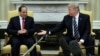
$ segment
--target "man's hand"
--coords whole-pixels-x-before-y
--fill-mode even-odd
[[[80,45],[84,44],[80,41],[77,43]]]
[[[77,43],[80,45],[82,45],[84,43],[84,39],[79,39],[81,40]]]
[[[26,29],[22,29],[22,30],[24,34],[28,32],[27,31]]]
[[[21,29],[23,30],[19,30],[18,33],[19,34],[23,34],[27,33],[27,30],[25,29]]]
[[[44,30],[40,30],[42,31],[36,34],[40,35],[44,35],[48,32]]]

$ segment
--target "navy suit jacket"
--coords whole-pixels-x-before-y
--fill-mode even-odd
[[[16,16],[11,18],[7,28],[7,33],[12,35],[14,37],[21,37],[22,35],[18,35],[18,30],[22,29],[21,28],[20,25],[20,21],[19,16]],[[24,37],[33,37],[33,35],[35,31],[35,26],[34,28],[35,23],[34,25],[34,19],[32,17],[28,16],[25,18],[25,28],[27,31],[27,33],[25,34],[23,34]]]
[[[89,15],[85,14],[79,13],[79,19],[78,24],[78,28],[80,36],[80,39],[84,39],[85,40],[89,37],[90,37],[91,28],[90,25],[91,27],[90,23],[90,19]],[[67,29],[67,34],[64,36],[67,37],[73,38],[73,34],[72,25],[72,19],[73,17],[69,15],[65,15],[67,16],[64,16],[64,18],[60,25],[53,29],[49,30],[51,33],[52,34],[53,34],[64,29]]]

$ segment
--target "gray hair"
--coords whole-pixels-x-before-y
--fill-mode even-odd
[[[73,8],[78,10],[79,11],[80,11],[79,6],[79,4],[77,3],[70,3],[68,6],[68,8]]]

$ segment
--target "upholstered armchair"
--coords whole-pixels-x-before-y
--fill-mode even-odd
[[[9,44],[8,46],[7,42],[9,41],[10,37],[11,36],[7,34],[7,32],[4,33],[5,37],[5,42],[3,47],[2,48],[1,52],[2,56],[5,55],[10,55],[11,53],[11,45]],[[14,16],[17,16],[19,14],[18,11],[19,10],[15,10],[11,11],[8,11],[8,19],[7,19],[9,23],[10,18]],[[21,45],[20,48],[20,54],[21,54],[25,53],[28,49],[26,45]],[[38,45],[36,45],[37,56],[41,56],[40,50],[40,46]],[[33,16],[33,12],[32,11],[28,11],[28,16],[34,17]],[[33,33],[33,35],[34,35],[34,34]]]
[[[82,10],[79,12],[86,14],[88,14],[90,17],[91,29],[91,37],[95,37],[96,34],[93,32],[93,18],[92,11],[88,11]],[[85,56],[86,52],[86,51],[84,46],[82,45],[79,47],[82,48],[82,51]],[[59,52],[60,50],[59,55],[60,56],[64,55],[63,54],[62,48],[60,46],[59,48]],[[98,47],[95,47],[95,54],[98,55]],[[67,34],[67,28],[65,32],[63,32],[64,35]],[[83,48],[84,48],[84,49],[83,50]]]

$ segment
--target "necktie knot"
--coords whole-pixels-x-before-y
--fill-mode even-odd
[[[76,17],[73,17],[74,22],[76,19]]]
[[[75,16],[72,18],[75,19]]]
[[[25,18],[22,18],[23,21],[25,21]]]

